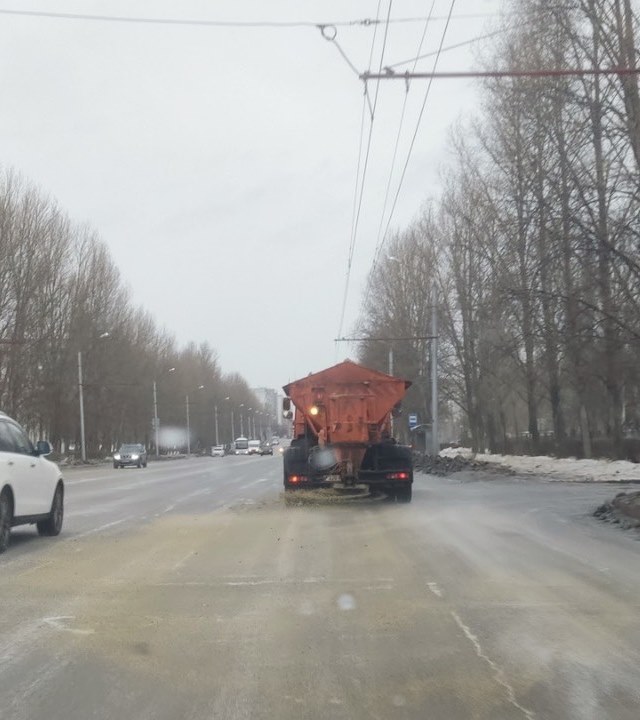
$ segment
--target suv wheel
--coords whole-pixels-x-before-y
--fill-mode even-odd
[[[37,530],[40,536],[58,536],[62,528],[64,513],[64,494],[61,484],[56,489],[52,503],[51,509],[48,519],[37,522]]]
[[[0,495],[0,553],[4,552],[9,547],[11,525],[12,521],[12,504],[10,499],[9,492],[5,490]]]

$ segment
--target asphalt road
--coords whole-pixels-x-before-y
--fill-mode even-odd
[[[640,544],[634,535],[591,519],[592,509],[621,488],[462,474],[446,479],[418,476],[411,506],[368,499],[350,503],[285,506],[281,496],[281,458],[191,459],[151,465],[146,469],[69,471],[65,528],[58,539],[38,538],[33,529],[16,529],[9,552],[0,557],[0,717],[29,720],[257,718],[408,718],[436,720],[601,719],[637,720],[640,715]]]

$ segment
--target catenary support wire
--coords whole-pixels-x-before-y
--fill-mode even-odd
[[[339,330],[338,335],[342,334],[347,303],[353,258],[355,250],[359,220],[361,212],[366,176],[371,148],[375,115],[378,100],[380,85],[379,81],[377,81],[373,104],[371,111],[371,118],[360,187],[359,198],[354,221],[352,226],[353,231],[351,236],[344,290],[340,317]],[[379,68],[381,69],[383,65],[389,27],[389,23],[386,22],[380,57]],[[390,18],[393,0],[389,0],[387,15],[387,22]],[[370,63],[373,56],[373,50],[375,42],[374,38],[370,58]],[[378,12],[380,5],[380,1],[378,4]]]

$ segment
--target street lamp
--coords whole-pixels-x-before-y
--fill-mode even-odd
[[[81,458],[84,463],[87,459],[86,451],[85,432],[84,400],[83,395],[83,380],[82,357],[82,351],[78,350],[77,356],[78,370],[78,389],[79,399],[80,421],[81,447]],[[105,332],[98,336],[98,339],[109,338],[109,332]]]
[[[214,416],[215,438],[215,445],[218,446],[219,444],[219,439],[218,416],[218,410],[217,405],[218,404],[214,403]]]
[[[234,416],[233,408],[230,403],[231,432],[230,443],[230,444],[234,442],[235,437],[235,433]],[[231,403],[231,399],[230,396],[226,396],[228,397],[225,397],[225,401],[227,401]]]
[[[240,436],[244,438],[244,433],[243,414],[241,408],[245,407],[244,406],[244,402],[239,405],[240,411]]]
[[[155,451],[156,459],[159,459],[160,454],[159,449],[159,421],[158,417],[157,394],[157,382],[154,378],[153,385],[154,418],[155,444]],[[169,374],[175,372],[176,368],[172,367],[161,374]]]
[[[189,403],[189,396],[187,393],[186,398],[186,412],[187,434],[187,456],[190,456],[191,451],[190,440],[190,426]],[[200,385],[195,389],[199,390],[204,389],[205,385]]]

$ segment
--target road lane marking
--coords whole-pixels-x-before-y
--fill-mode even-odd
[[[116,526],[134,517],[132,516],[127,516],[127,517],[108,523],[102,525],[74,536],[75,539],[82,538],[110,528]]]
[[[195,554],[195,550],[191,550],[193,551],[188,552],[183,558],[174,564],[173,569],[173,570],[177,570],[178,569],[183,565]]]
[[[87,635],[94,634],[94,629],[82,629],[69,627],[66,622],[67,621],[75,619],[75,616],[54,616],[43,618],[43,622],[56,630],[68,632],[81,635]]]
[[[64,473],[64,468],[62,468],[65,484],[72,486],[91,483],[112,481],[117,479],[124,481],[131,481],[132,476],[139,479],[143,477],[149,478],[145,481],[136,483],[136,487],[161,481],[169,481],[177,475],[182,478],[197,475],[209,476],[212,475],[211,468],[198,467],[188,470],[182,465],[179,469],[186,470],[185,472],[175,472],[176,468],[171,467],[153,468],[154,473],[148,470],[137,472],[134,470],[123,470],[104,474],[100,474],[95,477],[88,477],[73,479]],[[216,468],[216,472],[220,471]]]
[[[181,586],[200,587],[238,587],[274,585],[283,585],[300,584],[307,585],[328,583],[329,584],[352,584],[368,583],[361,589],[387,589],[395,582],[391,579],[374,579],[373,581],[377,585],[371,585],[371,579],[312,577],[303,578],[293,578],[289,577],[265,578],[249,577],[215,581],[169,581],[154,583],[154,586],[161,587]]]
[[[442,590],[439,587],[437,583],[433,582],[427,582],[427,585],[429,589],[432,593],[438,597],[442,598],[443,596]]]
[[[489,665],[493,671],[495,679],[501,686],[505,688],[509,702],[516,708],[521,711],[528,720],[535,720],[535,714],[520,704],[518,702],[513,688],[507,680],[503,669],[486,654],[483,649],[478,638],[462,620],[455,611],[451,611],[451,614],[456,623],[474,647],[477,655]]]

